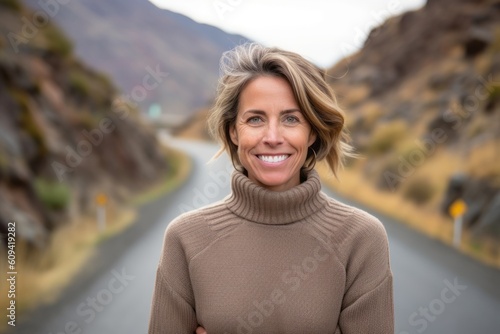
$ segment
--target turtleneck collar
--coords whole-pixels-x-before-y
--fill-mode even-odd
[[[321,192],[321,185],[319,175],[314,169],[306,174],[306,180],[297,186],[285,191],[271,191],[259,185],[252,181],[240,171],[233,171],[231,183],[232,192],[226,200],[227,207],[235,214],[250,221],[263,224],[271,224],[276,225],[292,223],[311,215],[325,205],[326,200]]]

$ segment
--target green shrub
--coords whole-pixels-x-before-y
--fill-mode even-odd
[[[64,210],[68,206],[70,199],[70,189],[66,184],[47,180],[42,178],[36,178],[34,185],[35,191],[37,196],[43,204],[43,205],[52,210]]]
[[[72,96],[80,105],[85,104],[91,107],[92,110],[99,109],[105,109],[107,110],[111,108],[112,98],[115,93],[111,82],[109,78],[102,74],[94,72],[79,66],[80,65],[76,65],[68,71],[67,80],[68,91]]]
[[[4,177],[4,175],[8,172],[9,168],[9,156],[8,156],[4,147],[0,146],[0,178]]]
[[[436,192],[436,187],[429,180],[425,178],[419,177],[420,178],[415,178],[408,180],[408,183],[404,190],[403,195],[407,199],[416,203],[420,205],[424,204],[430,201]]]
[[[114,90],[113,82],[112,81],[110,77],[104,73],[98,72],[95,73],[96,81],[98,81],[100,86],[101,87],[106,90]]]
[[[0,0],[0,6],[8,8],[17,12],[21,10],[22,8],[22,6],[20,2],[16,0]]]
[[[99,125],[99,116],[96,116],[88,111],[84,110],[81,110],[74,114],[74,119],[78,122],[78,126],[79,125],[85,129],[90,130],[97,128]]]
[[[489,102],[493,102],[500,99],[500,84],[490,84],[487,89],[488,89],[488,100]]]
[[[381,126],[376,128],[373,134],[368,147],[368,152],[374,154],[382,154],[387,152],[393,149],[397,142],[401,140],[405,137],[408,130],[406,123],[403,121],[395,121]]]
[[[91,96],[91,92],[92,88],[89,80],[85,73],[79,70],[73,70],[68,73],[69,86],[71,91],[84,98],[87,98]]]
[[[23,92],[18,92],[14,91],[10,92],[18,104],[20,112],[20,117],[19,115],[20,125],[21,129],[27,133],[36,143],[38,145],[37,149],[37,153],[41,156],[47,154],[48,150],[46,143],[46,139],[40,127],[37,123],[33,114],[30,110],[29,101],[29,96]]]
[[[68,56],[72,53],[73,47],[72,43],[66,37],[56,26],[49,25],[44,30],[45,34],[45,38],[48,44],[48,49],[64,57]]]

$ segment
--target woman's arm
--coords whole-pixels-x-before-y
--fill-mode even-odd
[[[381,334],[394,333],[393,287],[392,280],[392,274],[389,261],[389,250],[387,236],[383,225],[377,220],[367,214],[363,219],[363,229],[352,241],[351,247],[346,265],[346,286],[339,321],[340,333],[345,334],[353,334],[364,333]]]
[[[182,334],[190,334],[194,333],[198,325],[194,308],[194,298],[191,286],[187,262],[180,238],[176,232],[176,225],[173,221],[166,230],[163,247],[157,271],[155,286],[153,296],[149,325],[149,334],[171,333]]]

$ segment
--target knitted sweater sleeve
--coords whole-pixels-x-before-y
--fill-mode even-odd
[[[382,224],[375,218],[367,213],[361,212],[356,215],[355,222],[351,221],[357,230],[350,238],[348,255],[346,255],[346,284],[339,321],[336,333],[349,334],[361,333],[384,334],[394,333],[394,320],[392,274],[389,262],[389,250],[386,232]]]
[[[197,325],[197,321],[194,306],[194,299],[191,286],[185,253],[175,221],[169,225],[166,231],[161,255],[156,275],[156,279],[153,296],[149,324],[149,334],[172,333],[185,334],[191,334],[195,332]]]

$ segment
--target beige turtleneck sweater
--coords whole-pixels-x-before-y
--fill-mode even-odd
[[[387,237],[383,225],[371,215],[328,197],[323,193],[317,172],[313,170],[300,185],[284,192],[274,192],[257,185],[239,171],[232,174],[232,193],[220,202],[179,216],[167,228],[156,279],[148,333],[192,334],[199,324],[210,334],[243,333],[269,333],[394,334],[392,276],[390,268]]]

